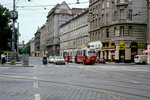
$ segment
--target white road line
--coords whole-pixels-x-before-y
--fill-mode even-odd
[[[33,77],[34,80],[33,83],[34,88],[38,88],[38,82],[37,77]],[[35,98],[35,100],[42,100],[40,98],[40,94],[34,94]]]
[[[25,76],[17,75],[19,76],[15,75],[0,75],[0,77],[10,78],[23,79],[33,79],[33,77]]]
[[[40,95],[41,94],[35,94],[35,100],[41,100]]]
[[[34,81],[33,84],[34,88],[38,88],[38,82],[37,77],[33,77]]]

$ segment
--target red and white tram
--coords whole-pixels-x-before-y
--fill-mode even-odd
[[[70,54],[69,56],[69,53],[65,53],[68,55],[65,55],[65,60],[68,62],[73,62],[87,64],[95,64],[96,62],[96,50],[93,48],[88,47],[90,48],[85,47],[87,48],[80,49],[76,51],[76,55],[72,55]]]

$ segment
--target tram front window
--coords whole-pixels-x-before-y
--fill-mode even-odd
[[[96,55],[95,51],[88,51],[88,55],[89,57],[93,56],[97,56]]]

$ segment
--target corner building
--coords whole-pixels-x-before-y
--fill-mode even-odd
[[[60,54],[60,35],[59,37],[60,33],[59,34],[60,30],[60,26],[66,22],[70,20],[75,16],[85,11],[85,9],[81,8],[72,8],[72,10],[64,0],[61,4],[58,4],[50,10],[47,16],[46,27],[47,32],[46,35],[46,45],[47,51],[50,56],[53,55],[59,56]]]
[[[101,57],[106,59],[105,60],[107,61],[116,62],[133,62],[134,60],[134,56],[137,54],[142,54],[142,51],[146,49],[147,31],[147,1],[145,0],[89,0],[90,4],[89,6],[90,24],[90,32],[89,30],[90,41],[101,41],[103,45],[103,47],[100,52],[101,52]]]

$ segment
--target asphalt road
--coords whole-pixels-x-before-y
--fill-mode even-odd
[[[30,58],[30,65],[34,65],[34,67],[11,67],[6,65],[0,68],[0,100],[150,100],[150,65],[121,64],[109,63],[104,64],[86,65],[70,63],[65,65],[56,65],[52,64],[44,65],[42,63],[42,58]]]

